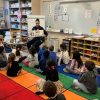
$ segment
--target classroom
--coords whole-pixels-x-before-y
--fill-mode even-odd
[[[0,0],[0,100],[100,100],[100,0]]]

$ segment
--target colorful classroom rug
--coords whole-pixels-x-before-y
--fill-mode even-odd
[[[0,100],[44,100],[44,99],[38,96],[26,88],[18,84],[12,80],[1,74],[0,75],[0,80],[3,80],[1,81],[0,82]]]
[[[72,84],[74,78],[68,76],[61,73],[59,73],[59,77],[61,82],[63,83],[65,88],[67,89],[65,90],[69,90],[72,91],[72,92],[77,94],[83,97],[89,99],[87,100],[100,99],[100,88],[98,88],[98,90],[97,94],[91,94],[93,95],[87,94],[86,94],[82,92],[77,91],[71,88]],[[39,73],[37,73],[34,69],[27,67],[22,64],[20,64],[23,68],[25,70],[31,72],[31,73],[36,75],[42,78],[46,78],[44,76]]]
[[[24,98],[22,95],[21,98],[18,94],[20,93],[20,95],[22,94],[19,92],[23,92],[26,88],[27,89],[33,92],[34,94],[37,90],[37,88],[36,84],[33,83],[36,83],[38,79],[39,79],[41,78],[37,76],[28,72],[24,71],[24,74],[22,69],[22,73],[17,77],[8,77],[8,79],[10,79],[14,81],[18,84],[24,87],[25,89],[15,93],[12,95],[8,96],[2,100],[7,100],[5,99],[9,100],[13,100],[11,99],[16,98],[15,100],[22,100],[22,98]],[[65,95],[66,99],[67,100],[75,100],[73,99],[80,100],[87,100],[87,99],[80,96],[74,93],[64,89],[64,91],[62,93]],[[6,77],[7,77],[5,73],[6,73],[6,69],[5,71],[0,71],[0,73]],[[45,99],[49,98],[43,94],[42,95],[38,95],[41,97]],[[26,96],[25,94],[25,99],[25,100],[29,100],[27,96],[29,95]],[[31,97],[30,100],[33,100],[33,97]],[[32,83],[31,79],[34,80]],[[1,93],[3,91],[1,90],[0,90]],[[24,83],[23,81],[24,79]],[[35,100],[37,100],[36,98]],[[20,97],[17,97],[18,96]]]
[[[58,72],[59,72],[67,76],[69,76],[73,78],[78,79],[79,75],[71,74],[63,71],[63,69],[67,66],[64,65],[59,66],[57,68]],[[97,75],[97,77],[98,87],[100,87],[100,75]]]

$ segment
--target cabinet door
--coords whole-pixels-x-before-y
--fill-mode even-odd
[[[50,38],[49,41],[49,46],[52,45],[54,46],[54,51],[57,52],[59,48],[59,39],[57,38]]]

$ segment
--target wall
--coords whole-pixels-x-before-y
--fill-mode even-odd
[[[4,7],[4,0],[0,0],[0,7]]]
[[[41,11],[41,0],[31,0],[32,4],[32,14],[35,15],[40,15]]]
[[[99,18],[100,8],[100,1],[94,2],[87,2],[87,3],[85,2],[81,3],[83,2],[79,3],[59,3],[62,1],[73,1],[71,0],[61,0],[55,1],[57,0],[53,1],[53,0],[51,1],[43,1],[42,12],[42,14],[45,14],[46,18],[46,24],[47,26],[51,26],[51,28],[56,29],[63,29],[67,28],[71,29],[72,28],[74,33],[78,33],[89,34],[91,29],[96,27],[98,18]],[[66,6],[67,10],[68,9],[67,13],[69,17],[69,20],[67,21],[63,21],[58,19],[58,21],[55,21],[54,19],[55,13],[54,15],[55,11],[55,8],[58,6],[59,9],[59,5],[64,6]],[[85,18],[85,12],[86,14],[88,10],[91,10],[91,18]],[[50,12],[51,14],[51,15],[49,14]],[[83,0],[81,0],[79,0],[81,1]],[[84,0],[85,1],[87,0]]]

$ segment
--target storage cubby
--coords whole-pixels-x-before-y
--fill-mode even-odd
[[[91,55],[91,51],[89,50],[84,50],[84,54],[87,55]]]
[[[98,47],[92,46],[92,51],[98,51],[100,49]]]
[[[97,57],[91,57],[91,60],[96,61],[97,61]]]
[[[100,58],[99,57],[98,62],[100,62]]]
[[[84,59],[86,60],[90,60],[90,56],[88,55],[84,55]]]
[[[84,46],[85,50],[91,50],[91,45],[86,45]]]
[[[92,46],[95,47],[100,47],[100,43],[96,41],[92,41]]]
[[[84,44],[85,42],[85,45],[91,45],[91,41],[87,40],[85,40]]]
[[[84,40],[80,40],[79,38],[79,44],[84,44]]]
[[[73,53],[73,51],[78,50],[79,51],[81,55],[83,60],[85,61],[88,60],[94,61],[96,63],[100,65],[100,40],[96,41],[95,41],[93,37],[93,40],[88,40],[84,38],[79,38],[81,39],[77,38],[72,38],[71,49],[71,53]]]
[[[82,44],[78,44],[79,49],[80,48],[84,48],[84,45]]]

